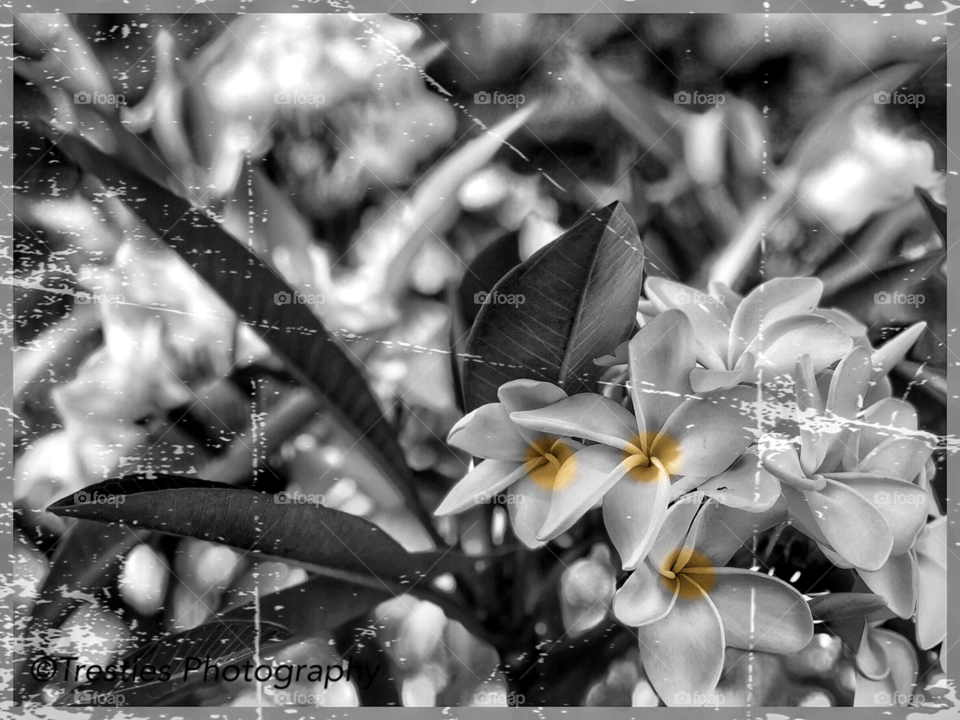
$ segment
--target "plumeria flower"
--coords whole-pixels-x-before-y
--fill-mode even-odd
[[[708,294],[663,278],[648,278],[645,284],[645,295],[649,301],[640,304],[640,315],[655,315],[674,308],[682,311],[693,324],[696,341],[696,358],[703,367],[692,370],[690,380],[694,392],[706,392],[791,373],[801,352],[810,353],[815,372],[821,372],[849,352],[854,341],[837,323],[816,311],[824,286],[817,278],[777,278],[761,284],[743,299],[723,284],[711,283]]]
[[[516,380],[504,384],[498,391],[499,402],[483,405],[464,417],[450,430],[448,443],[484,460],[473,468],[450,492],[435,513],[442,516],[464,511],[476,504],[489,502],[499,493],[507,490],[507,505],[513,528],[518,538],[529,548],[541,547],[549,538],[539,539],[539,532],[544,522],[552,494],[558,487],[560,469],[582,445],[567,438],[532,431],[511,421],[511,413],[535,410],[566,399],[567,395],[562,389],[549,383],[530,380]]]
[[[910,618],[914,613],[918,603],[919,562],[915,548],[915,541],[929,513],[931,499],[929,490],[914,481],[926,476],[935,437],[919,431],[916,411],[908,402],[894,398],[887,398],[865,409],[852,447],[857,451],[845,457],[842,463],[843,470],[854,471],[863,469],[902,481],[910,492],[906,493],[885,487],[876,487],[872,496],[866,493],[895,530],[895,541],[888,560],[875,572],[858,567],[858,574],[870,591],[886,598],[890,612],[902,618]],[[825,549],[826,554],[839,566],[847,568],[848,564]]]
[[[925,521],[926,494],[911,481],[924,466],[928,455],[924,441],[908,436],[890,437],[873,447],[874,436],[861,430],[860,424],[874,419],[871,413],[861,421],[857,418],[872,375],[870,352],[857,346],[839,364],[831,376],[826,399],[820,394],[809,355],[802,355],[796,365],[796,399],[800,424],[799,452],[792,443],[769,437],[761,454],[763,465],[779,479],[791,522],[815,540],[833,561],[868,573],[881,570],[890,557],[907,553]]]
[[[691,698],[710,693],[719,681],[723,668],[725,647],[776,653],[795,652],[805,647],[813,637],[813,622],[808,605],[796,589],[776,578],[752,570],[724,567],[744,538],[730,544],[729,538],[736,535],[726,521],[730,516],[758,516],[700,501],[706,496],[696,492],[672,506],[646,560],[630,576],[614,597],[613,612],[622,623],[637,627],[642,662],[649,680],[667,706],[687,704]],[[776,520],[776,513],[767,515],[767,522]]]
[[[632,413],[611,399],[588,393],[578,394],[536,410],[513,412],[510,417],[518,426],[553,437],[576,437],[595,443],[576,452],[574,461],[561,467],[546,517],[537,536],[542,541],[570,528],[584,513],[602,500],[604,523],[626,570],[637,567],[656,538],[672,495],[672,479],[693,478],[685,483],[686,491],[731,468],[754,440],[756,419],[744,408],[755,402],[756,390],[743,385],[717,396],[694,396],[688,379],[696,361],[694,327],[681,311],[668,310],[655,318],[630,340],[628,351]],[[748,463],[728,474],[724,485],[732,493],[747,493],[760,483],[765,494],[778,493],[776,481],[755,463],[752,469]]]
[[[854,702],[855,707],[884,707],[908,705],[914,697],[913,692],[918,676],[918,663],[916,653],[911,643],[900,634],[876,626],[872,623],[861,621],[862,625],[860,639],[856,655],[857,685]]]

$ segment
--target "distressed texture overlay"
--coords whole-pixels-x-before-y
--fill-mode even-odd
[[[5,234],[5,464],[12,482],[5,504],[6,709],[13,714],[160,717],[210,712],[307,717],[358,716],[400,706],[452,714],[560,712],[558,706],[603,708],[605,713],[834,715],[954,713],[952,572],[958,559],[952,522],[954,302],[948,269],[956,233],[948,211],[957,158],[950,82],[956,36],[951,3],[726,3],[702,15],[701,8],[601,1],[574,6],[338,2],[279,8],[262,1],[141,8],[107,2],[5,8],[7,124],[0,126]]]

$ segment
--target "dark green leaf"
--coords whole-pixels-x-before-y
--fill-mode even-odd
[[[376,526],[362,518],[312,503],[279,500],[279,496],[188,477],[156,474],[152,476],[138,475],[98,483],[56,502],[48,508],[54,514],[104,522],[116,522],[175,535],[200,538],[289,561],[326,575],[362,582],[374,588],[400,591],[422,579],[472,566],[471,559],[452,553],[409,553]],[[88,501],[78,503],[77,496],[85,493]]]
[[[933,222],[939,236],[945,243],[947,238],[947,208],[935,202],[928,192],[922,188],[917,187],[916,191],[925,209]]]
[[[481,307],[467,344],[468,359],[464,367],[464,395],[467,412],[497,399],[497,389],[507,381],[524,378],[553,382],[565,388],[569,394],[593,390],[602,370],[592,360],[610,352],[632,334],[641,286],[644,253],[634,223],[620,203],[614,203],[585,217],[567,232],[513,269],[490,290],[495,297],[523,299],[522,304],[489,302]]]
[[[473,259],[458,288],[457,296],[468,327],[472,326],[482,306],[477,300],[478,293],[487,293],[511,270],[521,262],[519,251],[519,231],[515,231],[499,237]]]
[[[808,604],[814,619],[825,622],[830,622],[855,618],[860,618],[887,607],[887,601],[882,596],[870,593],[855,593],[833,592],[811,599]]]

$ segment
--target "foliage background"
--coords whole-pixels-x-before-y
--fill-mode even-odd
[[[416,476],[416,495],[432,508],[470,461],[441,440],[463,412],[457,378],[466,332],[477,311],[473,296],[591,209],[621,200],[641,231],[649,273],[700,285],[746,231],[753,208],[772,192],[781,169],[808,165],[802,198],[776,211],[761,252],[736,271],[737,289],[747,290],[764,277],[816,274],[827,286],[825,305],[843,306],[871,326],[871,339],[922,318],[930,326],[896,381],[921,411],[921,427],[944,436],[945,319],[943,246],[913,191],[945,166],[945,41],[929,27],[897,15],[871,26],[861,17],[532,15],[347,17],[255,16],[231,18],[205,14],[24,16],[17,18],[15,160],[17,552],[24,587],[17,610],[27,616],[68,522],[42,510],[52,501],[122,470],[192,474],[269,491],[285,488],[324,495],[327,505],[372,520],[409,550],[424,550],[441,538],[477,555],[513,547],[501,508],[481,510],[439,525],[432,538],[391,483],[378,477],[334,414],[315,404],[252,330],[132,217],[121,223],[42,129],[70,128],[182,196],[219,214],[225,227],[299,291],[325,297],[312,309],[368,378]],[[428,602],[405,597],[379,605],[363,618],[283,651],[319,660],[354,645],[389,667],[394,679],[363,698],[346,684],[328,693],[325,703],[465,704],[486,688],[512,688],[532,702],[608,705],[652,702],[630,637],[601,619],[593,645],[551,647],[548,660],[517,685],[497,662],[522,666],[533,657],[504,658]],[[303,569],[257,561],[216,543],[152,536],[132,552],[117,580],[120,588],[74,610],[62,640],[89,657],[109,657],[160,633],[198,628],[216,612],[306,579]],[[849,703],[851,662],[837,643],[819,634],[806,655],[774,660],[751,697],[762,705]],[[562,621],[561,581],[595,544],[588,525],[546,552],[513,554],[499,567],[496,588],[522,593],[505,604],[522,617],[533,607],[552,625]],[[901,61],[917,64],[903,90],[926,97],[918,107],[880,107],[876,119],[828,112],[864,77]],[[765,556],[781,578],[817,569],[788,536]],[[263,698],[255,689],[218,686],[195,691],[192,702],[254,704]],[[113,112],[69,101],[81,91],[123,94],[125,106]],[[277,106],[275,88],[304,87],[324,97],[319,105]],[[894,287],[927,297],[918,308],[878,306],[873,298]],[[673,103],[680,90],[725,94],[720,110]],[[122,293],[120,305],[76,303],[77,290]],[[524,95],[520,107],[474,102],[480,91]],[[744,678],[728,678],[730,704],[741,704]],[[939,670],[933,656],[920,663],[929,681]],[[428,218],[427,230],[404,220],[404,211]],[[501,122],[501,139],[483,132]]]

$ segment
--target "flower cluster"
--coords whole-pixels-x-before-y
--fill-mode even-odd
[[[931,493],[933,437],[917,428],[917,415],[910,403],[892,397],[887,375],[925,329],[922,323],[907,329],[879,348],[872,348],[863,325],[843,311],[818,308],[823,286],[818,279],[782,278],[763,283],[743,298],[723,285],[711,285],[707,293],[664,279],[650,278],[637,314],[642,329],[598,364],[621,367],[627,392],[571,395],[549,383],[519,380],[501,386],[498,401],[466,415],[451,432],[449,442],[483,460],[446,497],[437,514],[456,513],[503,491],[524,501],[507,503],[515,536],[535,549],[566,531],[593,508],[601,507],[603,523],[627,577],[611,603],[617,620],[637,628],[645,672],[668,706],[712,691],[721,675],[725,647],[783,653],[801,650],[812,638],[813,620],[806,600],[794,587],[764,573],[726,566],[737,549],[756,534],[786,521],[809,537],[836,566],[854,571],[860,589],[885,597],[888,608],[865,619],[874,625],[892,617],[917,618],[919,643],[929,649],[945,635],[945,577],[939,511]]]

